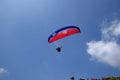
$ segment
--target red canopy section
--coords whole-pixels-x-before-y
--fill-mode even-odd
[[[50,36],[48,39],[48,42],[51,43],[58,40],[66,37],[77,33],[80,33],[80,29],[78,27],[74,26],[68,26],[63,28],[62,28],[56,31],[52,34]]]

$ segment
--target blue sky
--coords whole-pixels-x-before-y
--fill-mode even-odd
[[[76,79],[83,78],[89,78],[94,77],[98,78],[112,76],[120,76],[120,58],[119,60],[120,54],[120,5],[120,1],[118,0],[61,0],[6,0],[1,0],[0,3],[0,79],[3,80],[69,80],[70,76],[75,76]],[[63,39],[56,42],[50,45],[47,40],[51,33],[52,33],[58,29],[70,25],[78,26],[81,30],[81,33]],[[62,51],[60,54],[56,52],[55,47],[56,49],[57,45],[62,46]]]

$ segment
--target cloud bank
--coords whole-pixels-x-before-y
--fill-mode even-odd
[[[4,68],[0,68],[0,74],[4,74],[9,72]]]
[[[96,61],[102,62],[108,64],[113,67],[119,68],[120,70],[120,20],[116,20],[118,19],[111,21],[110,23],[106,22],[105,21],[102,25],[102,29],[101,30],[102,36],[101,40],[97,41],[93,40],[89,42],[87,42],[87,47],[88,45],[87,51],[90,56],[91,54],[91,56],[93,60],[98,60]]]

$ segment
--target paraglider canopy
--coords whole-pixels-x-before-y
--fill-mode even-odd
[[[54,32],[54,33],[49,36],[48,41],[50,43],[54,42],[65,37],[78,33],[80,33],[80,29],[78,27],[74,26],[66,26],[68,27],[64,27]]]

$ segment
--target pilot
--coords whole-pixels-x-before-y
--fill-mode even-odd
[[[61,48],[63,47],[58,47],[55,49],[59,52],[61,52]]]

